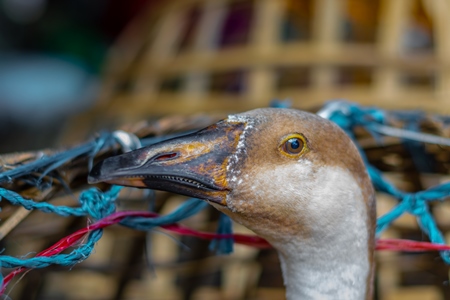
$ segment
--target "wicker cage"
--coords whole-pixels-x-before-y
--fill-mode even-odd
[[[374,105],[387,109],[419,109],[431,113],[450,114],[450,30],[450,0],[340,0],[173,0],[156,10],[145,12],[128,27],[111,51],[105,70],[100,100],[92,110],[76,118],[63,140],[80,140],[100,129],[122,126],[140,136],[150,136],[199,128],[229,113],[267,106],[274,99],[290,99],[293,107],[314,111],[329,99],[344,98],[366,105]],[[216,256],[208,251],[206,243],[190,239],[181,240],[192,250],[187,251],[163,235],[154,232],[149,240],[146,234],[113,227],[105,232],[105,236],[97,246],[95,255],[69,272],[64,267],[30,272],[13,292],[28,300],[32,289],[36,299],[179,299],[284,299],[284,291],[276,252],[269,250],[262,251],[246,247],[236,247],[234,255],[228,257]],[[376,299],[450,299],[448,268],[435,253],[419,254],[382,253],[378,257],[376,291]],[[449,180],[450,160],[448,148],[432,146],[427,149],[440,165],[436,172],[429,174],[414,167],[413,159],[398,139],[389,139],[382,146],[363,133],[359,140],[368,154],[369,159],[400,187],[409,192]],[[4,240],[4,245],[12,254],[34,251],[80,226],[80,222],[72,219],[52,220],[41,214],[32,214]],[[390,237],[421,238],[421,232],[413,218],[405,216],[384,234]],[[218,214],[209,210],[189,221],[192,226],[214,231]],[[437,221],[444,232],[450,232],[450,204],[443,203],[433,206]],[[440,122],[430,117],[421,127],[425,131],[450,138],[449,122]],[[157,193],[157,210],[164,214],[180,203],[181,197]],[[123,207],[146,209],[142,194],[129,191],[122,196]],[[393,200],[379,194],[378,209],[381,215],[393,206]],[[57,203],[73,203],[73,196],[58,196],[53,200]],[[8,207],[1,219],[21,214]],[[200,112],[207,114],[194,117],[179,117]],[[154,122],[137,122],[146,119],[159,119]],[[238,232],[246,230],[236,224]],[[147,268],[145,258],[152,260]],[[36,159],[25,155],[24,160]]]
[[[100,113],[108,117],[127,121],[151,115],[180,113],[241,111],[266,106],[272,99],[291,99],[294,107],[305,109],[315,109],[329,99],[343,98],[360,103],[392,109],[419,109],[436,112],[449,112],[450,42],[448,29],[450,25],[450,3],[445,0],[420,1],[410,0],[389,1],[331,0],[260,0],[256,1],[240,0],[187,0],[170,2],[157,10],[148,11],[129,26],[111,52],[105,71],[104,82],[100,101],[88,120]]]

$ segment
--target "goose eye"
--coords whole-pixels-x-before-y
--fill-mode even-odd
[[[306,144],[305,138],[300,134],[298,134],[294,133],[296,134],[291,134],[282,139],[279,148],[282,154],[293,158],[298,157],[308,151],[308,148]]]
[[[301,152],[303,148],[303,142],[301,139],[297,138],[291,138],[284,143],[284,151],[290,154],[297,154]]]

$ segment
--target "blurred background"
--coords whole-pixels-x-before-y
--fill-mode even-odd
[[[131,0],[127,2],[103,0],[95,1],[79,0],[0,0],[0,136],[4,142],[0,146],[0,153],[21,150],[38,149],[54,145],[55,141],[67,119],[92,108],[97,101],[101,84],[101,76],[109,49],[126,26],[142,9],[154,7],[157,1]]]
[[[448,0],[401,0],[397,1],[365,0],[301,0],[225,1],[133,0],[125,2],[109,0],[93,1],[81,0],[0,0],[0,108],[1,136],[9,141],[0,145],[0,152],[35,149],[82,140],[100,128],[112,127],[151,116],[205,112],[229,113],[268,105],[273,99],[288,100],[297,108],[315,110],[330,99],[343,98],[369,105],[392,109],[421,109],[431,112],[449,113],[450,52]]]
[[[429,113],[450,114],[450,0],[127,0],[0,0],[0,153],[74,145],[91,137],[101,130],[125,126],[136,129],[142,120],[165,120],[165,131],[177,131],[192,123],[181,118],[194,115],[208,116],[203,124],[232,113],[271,105],[272,101],[315,112],[328,100],[343,99],[387,109],[421,110]],[[64,268],[30,272],[14,291],[16,299],[283,299],[284,293],[277,258],[273,252],[238,247],[233,257],[216,257],[208,252],[206,243],[184,241],[194,250],[188,254],[169,238],[158,236],[155,244],[163,244],[149,256],[144,251],[146,240],[145,234],[119,230],[107,232],[94,257],[70,271]],[[387,255],[380,258],[376,299],[450,299],[448,269],[435,253],[428,255]],[[32,220],[4,246],[14,253],[23,253],[24,245],[37,251],[42,245],[28,240],[41,216]],[[417,237],[421,234],[413,220],[404,218],[390,234],[397,237]],[[217,216],[212,210],[191,222],[214,230]],[[401,165],[401,155],[397,154],[382,161],[386,164]],[[44,228],[53,239],[64,235],[53,226]],[[64,232],[73,232],[74,223],[63,223]],[[433,183],[444,179],[441,175],[430,178]],[[398,173],[391,176],[405,186]],[[170,207],[175,207],[180,198],[175,198]],[[444,220],[440,224],[449,228],[449,222]],[[418,186],[406,185],[413,190]]]

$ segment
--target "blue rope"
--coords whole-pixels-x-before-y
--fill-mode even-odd
[[[56,154],[51,156],[45,156],[32,162],[19,166],[11,170],[5,171],[0,173],[0,183],[12,182],[13,180],[35,173],[40,173],[41,175],[34,182],[35,186],[40,186],[42,178],[62,165],[78,157],[85,156],[90,157],[89,168],[92,168],[92,159],[99,151],[105,147],[110,146],[115,142],[111,133],[102,133],[97,139],[74,148]]]
[[[52,265],[71,266],[84,260],[91,254],[96,242],[100,240],[103,230],[99,229],[91,232],[88,237],[87,241],[74,250],[68,254],[58,254],[47,257],[42,256],[29,258],[18,258],[4,255],[0,256],[0,263],[2,267],[7,268],[15,268],[19,267],[34,268],[43,268]]]
[[[47,257],[18,258],[4,255],[0,256],[0,266],[7,268],[15,268],[19,267],[34,268],[43,268],[52,265],[71,266],[84,260],[91,254],[95,244],[101,238],[103,230],[99,229],[90,233],[86,242],[68,254],[59,254]],[[206,202],[196,199],[189,199],[184,202],[172,212],[166,215],[155,218],[131,217],[126,218],[119,223],[135,230],[148,231],[160,226],[172,224],[179,222],[196,214],[208,205]],[[117,198],[120,187],[113,187],[110,191],[102,192],[96,189],[91,189],[87,191],[83,197],[90,200],[87,202],[95,201],[95,199],[101,199],[106,198],[108,201]]]
[[[121,221],[120,224],[137,230],[146,231],[153,229],[155,227],[172,224],[179,222],[196,214],[201,210],[208,206],[206,202],[198,199],[190,198],[182,203],[176,210],[171,213],[167,215],[160,216],[156,218],[132,217],[128,217]]]
[[[215,239],[210,243],[209,248],[212,252],[213,251],[218,254],[228,254],[233,252],[234,240],[233,238],[227,238],[225,239]],[[230,218],[226,215],[222,213],[221,212],[219,219],[219,225],[217,231],[218,234],[232,234],[232,222]]]
[[[410,213],[416,217],[421,228],[429,237],[432,242],[445,244],[445,240],[429,210],[428,202],[435,201],[442,201],[450,196],[450,182],[416,193],[407,193],[398,189],[382,176],[381,172],[368,163],[367,159],[361,148],[359,148],[369,174],[374,185],[377,190],[391,195],[400,202],[389,212],[377,220],[377,236],[393,222],[404,213]],[[55,206],[45,202],[36,202],[29,199],[25,199],[15,192],[0,187],[0,200],[4,199],[15,205],[19,205],[31,210],[38,210],[63,216],[86,216],[96,219],[100,219],[113,213],[116,209],[115,202],[122,187],[112,186],[110,190],[103,192],[95,188],[89,189],[80,194],[79,199],[80,207]],[[42,188],[41,182],[42,178],[59,167],[73,159],[84,156],[90,158],[89,164],[91,167],[93,158],[102,148],[112,146],[115,142],[112,134],[105,133],[101,135],[95,140],[64,152],[39,159],[11,170],[0,173],[0,183],[9,182],[16,179],[29,180]],[[380,126],[386,126],[387,116],[384,111],[373,108],[364,108],[352,103],[341,101],[328,103],[319,114],[335,122],[356,142],[353,129],[358,126],[362,126],[379,141],[381,141]],[[90,233],[85,243],[67,254],[59,254],[48,257],[17,258],[9,256],[0,256],[0,266],[8,268],[22,267],[33,268],[41,268],[54,264],[66,266],[71,266],[87,258],[92,252],[94,245],[102,237],[102,229]],[[195,199],[189,199],[168,215],[155,218],[131,217],[122,220],[120,224],[133,229],[147,231],[160,226],[176,223],[197,213],[207,206],[206,202]],[[211,242],[210,247],[220,253],[230,253],[233,249],[233,239],[222,239]],[[221,214],[217,231],[222,234],[228,234],[232,232],[232,223],[228,216]],[[407,121],[421,114],[416,112],[408,114],[398,113],[399,118]],[[160,137],[142,140],[142,145],[148,145],[160,141]],[[442,250],[441,255],[445,262],[450,263],[450,254]],[[290,103],[279,101],[272,104],[279,107],[287,107]],[[39,177],[27,177],[33,173],[38,173]]]
[[[56,206],[46,202],[36,202],[32,200],[25,199],[15,192],[0,187],[0,200],[4,199],[10,202],[11,204],[23,206],[26,210],[39,210],[46,213],[53,213],[63,217],[74,216],[80,217],[81,216],[90,216],[95,219],[100,219],[107,216],[115,211],[115,206],[114,202],[122,188],[118,186],[113,186],[109,191],[102,193],[97,188],[92,188],[85,191],[80,195],[79,200],[81,207]]]
[[[442,201],[450,196],[450,182],[422,191],[415,193],[406,193],[398,189],[381,175],[381,172],[368,163],[367,157],[357,143],[353,133],[356,126],[362,126],[377,139],[379,139],[378,128],[386,123],[387,117],[384,111],[373,108],[363,108],[354,103],[343,101],[335,101],[327,104],[319,114],[329,119],[339,125],[355,142],[366,165],[367,170],[375,188],[380,191],[391,195],[399,201],[398,205],[377,220],[376,234],[379,235],[394,221],[406,212],[415,216],[421,229],[427,234],[431,242],[441,244],[446,244],[445,240],[434,219],[429,210],[428,202],[435,201]],[[421,117],[424,115],[416,113],[408,114],[396,114],[408,122],[413,117]],[[445,262],[450,264],[450,251],[441,251],[440,253],[442,258]]]

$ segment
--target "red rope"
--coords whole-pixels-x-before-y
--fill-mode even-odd
[[[59,253],[79,243],[86,234],[92,231],[113,225],[128,217],[135,217],[154,218],[159,216],[155,213],[140,211],[123,211],[114,213],[100,220],[93,224],[81,229],[70,235],[60,240],[52,246],[40,252],[35,256],[51,256]],[[236,234],[217,234],[208,232],[198,231],[179,224],[161,225],[161,227],[171,232],[176,233],[181,235],[192,236],[208,240],[228,238],[233,238],[235,243],[246,245],[258,248],[270,248],[271,246],[267,241],[260,237],[254,235]],[[376,250],[404,251],[409,252],[439,251],[450,250],[450,246],[439,244],[409,240],[397,239],[378,239],[376,242]],[[27,268],[20,267],[8,274],[4,279],[0,294],[3,294],[8,283],[17,275],[27,270]]]

